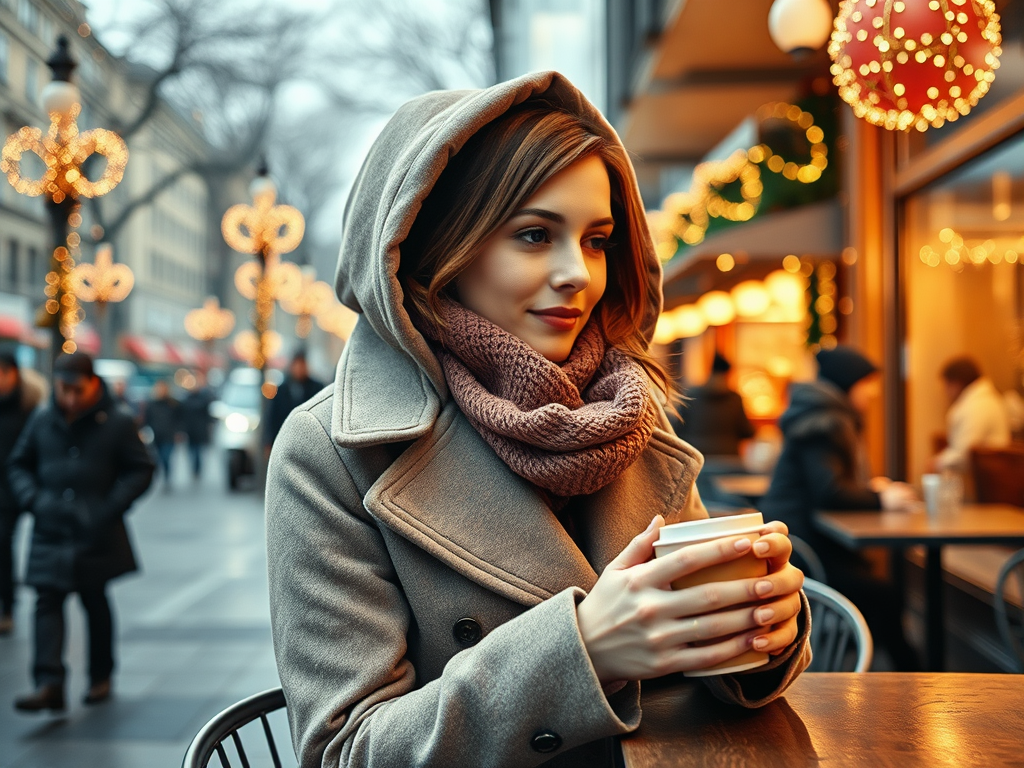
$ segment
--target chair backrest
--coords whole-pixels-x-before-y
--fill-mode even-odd
[[[1016,443],[1008,447],[998,449],[972,448],[970,454],[970,463],[976,498],[981,503],[1000,503],[1024,506],[1024,445]]]
[[[253,768],[264,765],[282,768],[282,763],[268,717],[270,713],[287,707],[282,688],[275,688],[251,696],[228,707],[205,724],[193,739],[187,750],[181,768],[207,768],[215,753],[218,757],[221,768]],[[262,726],[262,732],[258,729],[247,729],[243,735],[242,728],[258,720]],[[286,746],[286,756],[291,757],[290,746]],[[288,762],[294,766],[294,759]]]
[[[810,544],[796,535],[788,534],[793,550],[790,561],[804,572],[806,576],[822,584],[827,584],[826,572],[821,560]]]
[[[808,671],[815,672],[838,672],[842,671],[867,672],[870,667],[873,655],[873,640],[867,624],[859,609],[846,597],[831,587],[808,578],[804,582],[804,591],[810,604],[812,621],[811,640],[813,659]]]
[[[1010,652],[1012,661],[1016,664],[1016,672],[1024,672],[1024,548],[1016,552],[1004,563],[997,578],[995,594],[995,608],[997,627],[1004,643]],[[1008,592],[1012,581],[1016,581],[1017,590],[1016,601],[1008,599]]]

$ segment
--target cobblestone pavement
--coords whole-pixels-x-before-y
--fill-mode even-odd
[[[112,583],[110,591],[115,613],[118,668],[114,676],[115,697],[107,703],[87,708],[80,702],[86,686],[84,615],[76,599],[68,602],[68,709],[64,715],[23,715],[12,710],[12,698],[29,690],[31,620],[34,597],[31,588],[20,588],[14,635],[0,638],[0,768],[151,768],[179,766],[187,744],[203,723],[225,706],[245,696],[278,685],[271,644],[267,599],[262,500],[255,492],[228,493],[220,454],[210,451],[201,483],[195,484],[186,469],[184,451],[179,451],[172,490],[166,492],[161,477],[130,512],[129,521],[142,571]],[[23,516],[19,529],[20,561],[24,560],[29,523]],[[287,737],[283,733],[282,756],[291,758]]]

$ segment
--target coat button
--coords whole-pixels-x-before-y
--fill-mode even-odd
[[[549,753],[558,749],[562,744],[562,739],[558,734],[551,731],[543,731],[534,735],[531,741],[531,746],[536,752],[543,753]]]
[[[480,624],[475,620],[471,618],[462,618],[455,623],[453,627],[453,635],[458,642],[465,646],[472,646],[479,642],[482,636],[482,630]]]
[[[68,456],[73,459],[78,458],[80,454],[80,450],[77,447],[73,446],[68,450]]]
[[[73,501],[75,498],[75,493],[73,489],[69,488],[64,490],[62,496],[63,500],[68,501]]]

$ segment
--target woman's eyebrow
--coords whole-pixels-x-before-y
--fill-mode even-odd
[[[512,219],[523,216],[535,216],[541,218],[546,219],[558,224],[563,224],[567,221],[562,214],[545,209],[535,208],[525,208],[517,211],[512,215]],[[592,221],[589,226],[595,226],[614,225],[614,220],[611,216]]]

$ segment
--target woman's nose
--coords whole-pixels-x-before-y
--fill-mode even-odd
[[[591,281],[590,271],[581,246],[577,243],[567,245],[553,250],[550,277],[550,284],[556,291],[566,291],[579,292],[588,287]]]

